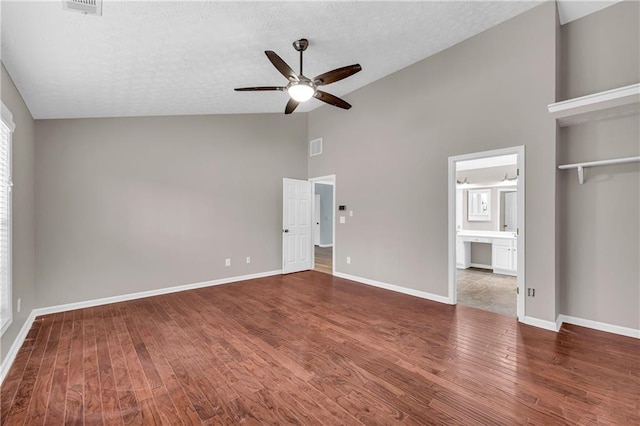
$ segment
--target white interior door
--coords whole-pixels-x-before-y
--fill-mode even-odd
[[[311,236],[312,229],[311,225],[312,213],[311,207],[312,183],[308,181],[284,178],[283,183],[283,252],[283,273],[291,273],[311,269],[311,253],[312,243]]]
[[[313,225],[314,245],[320,245],[320,218],[321,220],[320,211],[320,195],[316,194],[314,196],[314,208],[313,221]]]

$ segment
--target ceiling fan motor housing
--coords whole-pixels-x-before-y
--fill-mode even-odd
[[[293,42],[293,47],[294,47],[296,51],[305,51],[307,48],[309,44],[308,40],[303,38],[304,39],[297,40]]]

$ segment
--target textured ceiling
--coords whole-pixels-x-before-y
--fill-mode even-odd
[[[283,112],[288,97],[282,92],[233,92],[234,87],[261,85],[284,85],[287,81],[272,67],[263,50],[275,50],[294,70],[298,70],[298,55],[290,44],[301,36],[310,40],[310,47],[305,53],[305,75],[310,76],[353,63],[361,63],[363,71],[347,79],[326,87],[326,91],[341,96],[453,45],[533,7],[540,2],[506,1],[404,2],[188,2],[150,1],[124,2],[105,0],[101,17],[63,11],[61,1],[2,1],[1,58],[35,118],[61,118]],[[308,111],[324,104],[314,98],[296,110]]]

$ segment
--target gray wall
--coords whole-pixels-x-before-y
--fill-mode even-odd
[[[334,216],[333,207],[333,185],[315,183],[315,193],[320,195],[320,205],[321,203],[320,212],[321,217],[320,224],[320,244],[326,245],[333,244],[333,214]]]
[[[337,174],[337,204],[347,204],[355,215],[336,227],[336,271],[444,296],[448,293],[447,182],[447,161],[450,156],[520,145],[526,145],[527,286],[536,288],[536,298],[527,298],[526,315],[555,322],[555,166],[556,125],[545,107],[556,99],[556,4],[546,3],[485,32],[350,94],[347,99],[355,106],[347,112],[329,107],[322,107],[311,112],[309,118],[309,139],[323,137],[323,154],[309,159],[309,176]],[[346,255],[351,257],[352,264],[346,265]]]
[[[586,172],[585,183],[579,186],[575,171],[560,171],[558,180],[559,204],[559,260],[562,267],[560,271],[560,313],[577,317],[636,329],[640,328],[640,270],[638,264],[640,257],[640,166],[635,164],[590,168]],[[563,91],[566,97],[579,96],[638,82],[640,78],[640,36],[639,29],[640,11],[638,2],[623,2],[563,26],[561,30],[563,60],[562,65]],[[558,148],[558,163],[562,164],[640,155],[640,119],[636,116],[589,123],[561,129]]]
[[[3,65],[1,65],[0,93],[2,101],[12,113],[16,127],[12,140],[13,144],[12,163],[13,169],[12,218],[13,222],[12,249],[12,283],[13,318],[12,323],[2,336],[0,343],[2,360],[34,307],[35,263],[35,209],[34,204],[35,200],[34,135],[34,121],[21,96]],[[21,313],[17,312],[17,298],[21,298]]]
[[[640,14],[638,1],[623,1],[605,9],[562,26],[560,34],[560,50],[561,54],[560,71],[560,100],[569,99],[640,82],[639,61],[638,57],[640,36],[638,26]]]
[[[281,269],[282,177],[306,179],[307,114],[244,115],[58,120],[36,121],[37,212],[36,269],[38,306],[49,306],[248,274]],[[231,267],[224,267],[224,258],[232,258]],[[251,264],[244,263],[247,256],[251,256]]]

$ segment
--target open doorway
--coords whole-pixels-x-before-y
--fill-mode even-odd
[[[312,269],[324,273],[333,274],[334,270],[335,230],[335,175],[308,179],[312,182],[313,198],[313,256]]]
[[[524,147],[515,147],[500,150],[450,157],[449,162],[449,269],[449,297],[452,302],[522,319],[524,316]]]

